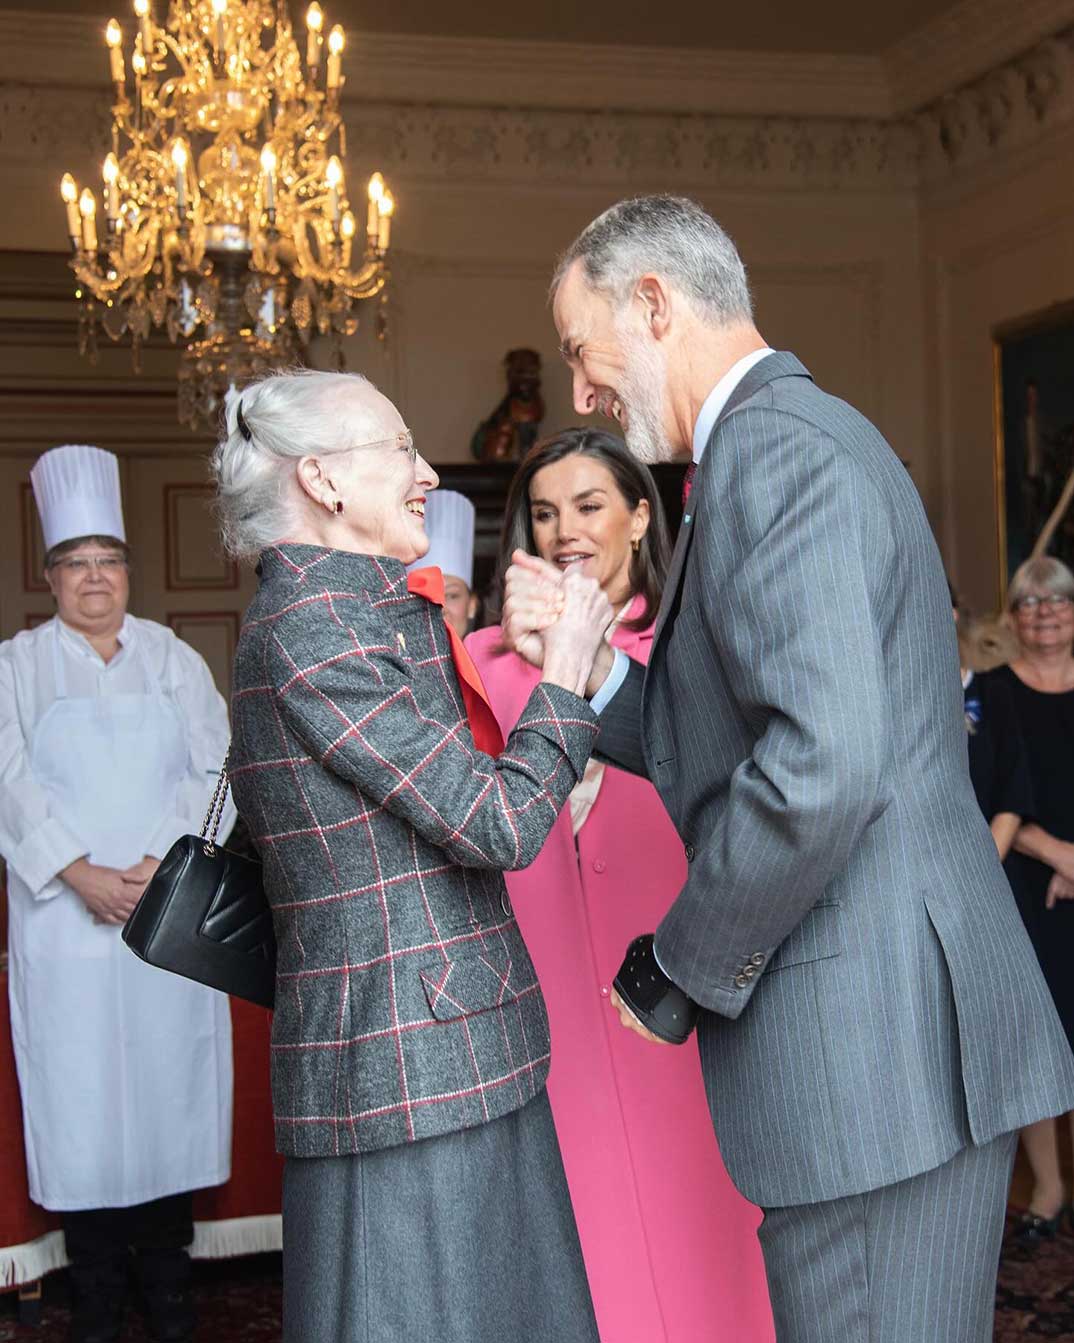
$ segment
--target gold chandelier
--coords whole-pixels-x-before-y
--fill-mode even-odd
[[[61,184],[80,306],[79,348],[93,359],[100,326],[114,342],[129,337],[136,362],[152,327],[162,327],[183,348],[179,372],[179,420],[191,425],[214,422],[224,393],[277,366],[299,362],[314,332],[334,336],[339,365],[343,365],[339,338],[357,330],[356,302],[381,294],[377,333],[383,335],[387,256],[394,202],[379,172],[371,177],[362,231],[347,200],[344,176],[345,130],[340,111],[344,33],[337,24],[324,39],[325,16],[317,2],[308,7],[304,61],[283,0],[171,0],[165,25],[155,23],[152,0],[133,0],[136,25],[128,77],[122,28],[114,18],[105,29],[114,93],[111,153],[104,159],[102,203],[66,173]]]

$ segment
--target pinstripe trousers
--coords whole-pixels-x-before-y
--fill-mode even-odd
[[[814,1204],[766,1209],[760,1234],[779,1343],[992,1343],[997,1269],[1007,1195],[1017,1136],[1009,1133],[981,1147],[969,1146],[934,1170],[867,1193]]]

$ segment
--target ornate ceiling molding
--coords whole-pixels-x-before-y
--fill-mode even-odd
[[[691,49],[431,37],[351,32],[345,64],[348,98],[363,102],[424,103],[489,107],[653,111],[722,115],[884,117],[892,113],[883,60],[878,57],[805,53],[701,51]],[[28,10],[0,10],[0,79],[24,80],[28,71],[46,71],[49,84],[108,89],[101,20],[85,15],[62,15],[62,22],[48,22],[41,14]]]
[[[723,53],[369,35],[355,40],[346,100],[351,164],[361,169],[375,163],[402,183],[451,181],[481,187],[607,188],[620,191],[713,189],[898,191],[965,176],[968,170],[1045,139],[1054,128],[1074,119],[1074,0],[1023,0],[1015,13],[1007,0],[963,0],[950,12],[894,48],[884,64],[855,58]],[[0,11],[0,158],[50,165],[98,160],[109,131],[103,60],[94,60],[100,25],[82,15],[46,28],[32,11]],[[50,84],[25,79],[27,71],[46,71]],[[900,107],[914,109],[892,116],[889,87]]]
[[[1016,5],[1007,0],[963,0],[918,29],[885,52],[885,65],[894,115],[913,113],[927,104],[1022,55],[1040,41],[1074,23],[1074,0],[1020,0]]]
[[[1065,29],[1037,43],[1030,50],[926,106],[913,117],[920,136],[922,178],[928,182],[943,181],[1021,151],[1074,120],[1074,23]]]
[[[361,170],[373,163],[399,183],[450,180],[456,184],[533,186],[550,182],[565,188],[603,186],[626,190],[744,188],[903,190],[916,182],[916,145],[910,127],[867,119],[689,116],[655,113],[567,111],[364,102],[348,109],[348,159]],[[108,107],[97,90],[0,83],[0,157],[52,166],[95,161],[108,141]]]

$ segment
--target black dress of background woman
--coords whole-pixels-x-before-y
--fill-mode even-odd
[[[1022,680],[1006,665],[978,679],[988,686],[987,695],[1005,691],[1024,740],[1032,791],[1032,811],[1021,814],[1058,839],[1074,843],[1074,691],[1050,693],[1035,690]],[[1045,863],[1013,850],[1006,861],[1007,874],[1069,1040],[1074,1043],[1074,902],[1060,901],[1049,909],[1046,904],[1048,888],[1054,872]]]
[[[1006,814],[1024,821],[1035,819],[1034,802],[1029,760],[1010,689],[1003,679],[990,674],[982,675],[970,672],[968,681],[964,683],[964,703],[967,729],[970,775],[979,806],[990,826],[997,816]],[[1001,847],[1000,857],[1005,859],[1009,843]]]

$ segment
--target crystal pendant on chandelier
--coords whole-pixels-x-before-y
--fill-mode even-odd
[[[104,160],[100,221],[96,195],[66,174],[61,183],[80,304],[79,347],[92,358],[99,326],[112,340],[131,339],[135,363],[152,327],[162,328],[182,350],[179,372],[179,419],[192,426],[215,423],[225,392],[273,368],[300,363],[313,334],[351,335],[357,328],[356,303],[384,292],[394,201],[379,172],[368,183],[366,216],[361,234],[347,198],[344,173],[345,131],[340,111],[344,33],[337,24],[324,38],[324,15],[318,3],[308,6],[303,54],[288,17],[286,0],[172,0],[163,27],[154,22],[153,0],[134,0],[135,31],[128,78],[121,26],[112,18],[105,33],[114,88],[112,150]]]

